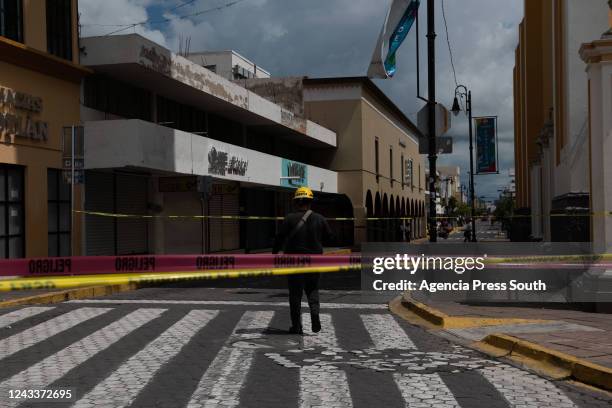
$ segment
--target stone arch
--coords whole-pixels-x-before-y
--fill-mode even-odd
[[[379,192],[377,192],[375,196],[374,209],[374,216],[376,217],[380,217],[382,214],[382,206],[381,197]]]
[[[366,194],[365,203],[366,211],[366,215],[369,219],[370,218],[374,216],[374,206],[373,201],[372,194],[370,190],[368,190]]]

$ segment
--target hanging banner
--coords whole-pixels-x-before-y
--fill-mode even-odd
[[[479,118],[474,118],[475,122],[477,154],[476,167],[476,174],[498,174],[499,171],[498,166],[497,131],[497,117],[481,117]]]
[[[396,54],[401,45],[406,38],[412,26],[416,19],[420,3],[420,0],[393,0],[377,43],[368,72],[368,78],[388,78],[393,77],[396,72]]]

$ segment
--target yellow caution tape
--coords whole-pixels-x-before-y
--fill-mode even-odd
[[[610,260],[612,260],[612,254],[584,254],[582,255],[551,255],[539,256],[509,257],[505,258],[497,257],[491,257],[484,260],[484,263],[492,264],[511,263],[521,263],[528,264],[552,262],[575,262],[592,263]]]
[[[268,268],[233,270],[221,270],[157,273],[102,274],[94,275],[66,276],[39,278],[41,277],[0,280],[0,291],[43,289],[65,289],[86,286],[106,285],[137,284],[165,283],[195,280],[204,280],[234,278],[255,277],[276,276],[309,273],[322,273],[343,272],[360,270],[361,265],[310,267],[306,268]]]
[[[73,210],[74,213],[95,216],[116,218],[157,219],[186,219],[203,220],[207,219],[218,220],[253,220],[276,221],[283,221],[285,217],[248,216],[218,215],[150,215],[128,214],[109,213],[104,212]],[[415,217],[388,217],[386,218],[365,218],[362,220],[369,221],[403,220],[411,220]],[[335,218],[325,218],[329,221],[358,221],[358,218],[350,217],[339,217]]]

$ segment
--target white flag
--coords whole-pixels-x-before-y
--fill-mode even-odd
[[[396,53],[400,46],[407,36],[417,16],[420,0],[393,0],[377,43],[368,72],[368,77],[373,78],[385,78],[393,77],[396,71]]]

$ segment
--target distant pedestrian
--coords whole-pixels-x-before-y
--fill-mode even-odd
[[[294,194],[294,203],[297,211],[286,216],[274,243],[273,253],[298,254],[323,254],[323,243],[332,241],[333,235],[328,223],[324,217],[310,209],[314,198],[312,190],[306,187],[299,187]],[[301,318],[301,301],[304,291],[307,297],[311,316],[311,330],[316,333],[321,330],[319,311],[320,307],[318,291],[320,274],[316,273],[288,275],[289,298],[291,321],[292,325],[289,330],[292,334],[303,334]]]
[[[466,220],[466,225],[464,229],[464,242],[471,242],[472,240],[472,226],[470,220]]]
[[[410,242],[411,238],[411,222],[402,221],[400,225],[400,230],[401,234],[402,242]]]

